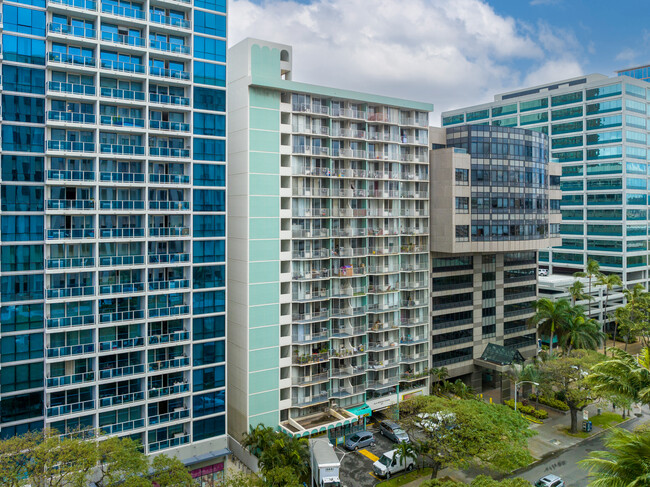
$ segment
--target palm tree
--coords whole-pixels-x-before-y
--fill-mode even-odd
[[[553,341],[556,330],[560,335],[571,315],[571,306],[569,302],[566,298],[562,298],[556,301],[546,298],[541,298],[534,303],[536,313],[529,320],[529,324],[538,327],[541,333],[550,335],[550,342],[549,355],[552,356],[553,350]]]
[[[572,299],[572,304],[575,305],[577,301],[585,300],[589,299],[590,300],[594,298],[589,295],[584,293],[584,288],[585,286],[583,282],[579,280],[575,280],[573,284],[567,289]]]
[[[444,367],[434,367],[429,370],[429,374],[431,375],[432,379],[436,384],[431,384],[431,388],[432,392],[437,391],[435,392],[440,392],[441,386],[441,382],[444,382],[449,376],[448,370]]]
[[[599,363],[592,368],[592,372],[588,380],[592,384],[595,393],[612,396],[618,396],[626,398],[632,403],[642,403],[650,406],[650,348],[644,347],[637,356],[632,355],[623,350],[616,348],[612,348],[612,358]]]
[[[607,317],[608,302],[609,292],[615,287],[622,287],[622,281],[620,277],[616,274],[611,274],[607,275],[601,274],[597,276],[596,284],[605,287],[605,306],[603,316],[603,331],[605,331],[605,321]],[[605,337],[603,344],[603,353],[606,354],[606,345],[607,341]]]
[[[417,450],[412,443],[408,442],[400,442],[396,447],[396,453],[399,457],[399,464],[401,465],[409,459],[413,459],[414,463],[417,460],[418,456]]]
[[[559,337],[559,341],[564,351],[565,355],[569,355],[572,349],[583,349],[596,350],[603,339],[605,335],[600,329],[600,325],[598,321],[592,318],[585,317],[584,310],[581,306],[572,307],[570,319],[566,323],[564,327],[563,334]]]
[[[640,319],[639,306],[642,302],[646,300],[648,294],[643,285],[639,283],[634,286],[632,290],[626,289],[623,290],[626,301],[626,307],[629,312],[629,319],[624,322],[625,325],[629,325]],[[631,326],[626,326],[627,334],[626,332],[625,348],[626,352],[629,341]]]
[[[629,326],[630,315],[630,311],[627,306],[623,306],[616,309],[613,315],[614,323],[615,323],[613,335],[612,337],[613,341],[613,347],[616,347],[616,341],[618,329],[619,325]]]
[[[592,285],[592,279],[600,274],[600,266],[598,261],[592,259],[588,259],[587,264],[584,271],[574,273],[574,277],[588,277],[588,293],[591,297]],[[588,315],[591,319],[591,306],[589,306],[589,310]]]
[[[604,442],[609,451],[595,451],[590,453],[590,458],[581,461],[580,463],[590,470],[590,476],[596,479],[589,484],[595,487],[606,487],[645,486],[650,485],[650,463],[648,459],[650,455],[650,430],[640,430],[633,432],[622,429],[616,428]]]
[[[242,446],[249,449],[252,454],[256,456],[259,456],[261,452],[268,449],[275,440],[277,432],[272,427],[259,424],[254,429],[251,424],[249,433],[244,433],[243,437]]]

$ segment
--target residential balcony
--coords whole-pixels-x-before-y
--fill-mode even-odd
[[[162,344],[175,343],[183,341],[186,341],[190,339],[190,335],[188,331],[182,330],[177,332],[161,335],[149,335],[148,340],[149,345],[157,345]]]
[[[48,23],[48,32],[54,34],[68,35],[71,36],[91,39],[95,39],[97,36],[96,30],[92,29],[59,23]]]
[[[100,115],[100,124],[108,126],[118,127],[140,128],[145,129],[145,120],[142,118],[137,118],[116,116],[106,115]]]
[[[309,406],[329,401],[328,400],[328,394],[329,393],[325,392],[317,395],[306,396],[302,397],[293,397],[291,401],[291,406],[300,408]]]
[[[301,104],[297,103],[292,105],[292,111],[296,112],[309,113],[328,115],[331,113],[329,107],[314,104],[314,105],[307,103],[303,103]]]
[[[357,306],[359,307],[336,308],[332,308],[331,315],[332,318],[341,317],[352,317],[365,315],[367,311],[367,306]]]
[[[329,310],[325,310],[321,311],[308,313],[293,313],[292,320],[297,323],[305,323],[310,322],[327,320],[329,317]]]
[[[145,369],[144,364],[138,364],[136,365],[132,365],[120,367],[112,368],[107,368],[99,371],[99,379],[110,379],[118,377],[125,377],[144,373]]]
[[[89,382],[93,382],[95,379],[95,371],[80,373],[76,374],[60,376],[56,377],[47,377],[47,388],[54,388],[66,386],[70,385],[81,384]]]
[[[49,63],[59,63],[76,66],[83,67],[96,67],[96,58],[79,55],[74,55],[50,51],[47,58]]]
[[[391,359],[386,359],[378,361],[368,361],[368,371],[377,370],[382,370],[388,368],[394,367],[399,365],[398,358],[389,358]]]
[[[58,210],[72,209],[79,210],[91,210],[95,208],[95,200],[67,200],[47,199],[47,209]]]
[[[329,258],[331,253],[329,249],[317,249],[319,250],[305,251],[292,251],[292,260],[309,260],[323,258]]]
[[[104,69],[117,72],[121,72],[135,74],[146,74],[145,65],[125,62],[104,59],[100,61],[100,67]]]
[[[190,150],[188,149],[173,148],[153,147],[149,147],[149,152],[150,156],[155,157],[185,158],[190,158]]]
[[[189,384],[185,383],[181,383],[170,386],[150,389],[148,391],[148,395],[150,399],[171,396],[185,393],[189,393]]]
[[[99,208],[101,210],[144,210],[144,201],[140,200],[101,200]]]
[[[354,327],[350,326],[345,326],[343,327],[336,327],[338,328],[333,327],[331,333],[331,338],[342,338],[363,335],[367,333],[367,326],[358,326]]]
[[[122,294],[126,293],[130,294],[135,293],[144,292],[144,282],[133,282],[132,283],[110,284],[100,284],[99,289],[99,294]]]
[[[99,234],[100,238],[114,239],[117,238],[144,238],[144,228],[103,228],[99,230]]]
[[[386,331],[394,330],[398,329],[398,325],[394,323],[390,322],[375,322],[370,325],[368,329],[368,333],[382,333]]]
[[[304,273],[297,272],[292,274],[292,280],[297,281],[306,281],[326,279],[330,279],[330,269],[324,267],[319,269],[313,269]]]
[[[189,227],[149,227],[149,237],[158,237],[181,236],[190,236],[190,231]]]
[[[57,328],[65,328],[83,326],[87,325],[91,325],[95,323],[95,317],[93,313],[88,315],[74,316],[64,317],[50,318],[48,317],[46,321],[46,325],[48,329]]]
[[[428,360],[429,354],[428,352],[417,352],[419,353],[407,354],[402,354],[400,357],[400,362],[403,363],[412,363],[421,361],[426,360]]]
[[[151,281],[149,283],[149,291],[154,291],[184,289],[189,288],[189,279],[179,279],[175,280]]]
[[[128,155],[141,156],[145,156],[145,150],[144,146],[143,146],[103,143],[100,143],[100,153],[105,154]]]
[[[47,140],[47,150],[50,151],[76,152],[80,152],[95,153],[95,144],[91,142],[76,142],[57,140]]]
[[[365,384],[360,384],[360,385],[341,387],[329,391],[329,397],[339,398],[346,397],[353,395],[360,394],[364,393],[367,387]]]
[[[329,298],[329,292],[326,288],[321,290],[315,290],[311,292],[301,292],[303,293],[295,292],[292,295],[292,301],[297,302],[303,302],[323,300]]]
[[[72,297],[91,296],[95,294],[94,286],[87,286],[83,287],[71,287],[50,289],[46,289],[47,299],[56,299]]]
[[[188,357],[181,357],[183,356],[170,359],[153,362],[149,362],[148,367],[148,371],[151,372],[167,370],[180,368],[189,366],[190,362]]]
[[[99,347],[100,352],[115,351],[134,348],[144,346],[144,337],[135,337],[131,338],[119,340],[115,340],[100,342]]]
[[[153,93],[149,93],[149,99],[150,103],[162,104],[169,105],[190,106],[190,101],[189,97],[182,97]]]
[[[328,352],[324,352],[315,354],[307,355],[294,355],[291,362],[295,365],[300,365],[302,366],[317,363],[325,362],[329,360],[329,356]]]
[[[375,313],[396,310],[400,308],[399,303],[372,303],[368,305],[368,312]]]
[[[181,263],[190,262],[190,257],[189,253],[176,253],[172,254],[149,254],[149,264],[158,264]]]
[[[47,229],[47,239],[50,240],[75,239],[90,239],[95,238],[95,233],[94,229],[90,228],[82,229]]]
[[[135,9],[128,7],[124,7],[103,3],[102,4],[102,13],[103,13],[129,18],[141,20],[145,20],[145,12],[141,10]]]
[[[124,321],[130,321],[144,319],[144,310],[136,310],[132,311],[125,311],[109,313],[100,313],[100,323],[104,323]]]
[[[177,305],[179,306],[174,306],[162,308],[148,309],[148,318],[156,318],[171,317],[189,314],[190,312],[190,307],[187,305]]]
[[[148,444],[150,454],[151,453],[170,448],[178,447],[182,445],[187,444],[191,441],[188,433],[184,433],[169,439],[153,443]]]
[[[378,380],[368,381],[367,389],[375,390],[389,387],[397,385],[399,382],[399,377],[395,376],[397,377],[386,378]]]
[[[100,172],[100,182],[107,182],[130,183],[144,183],[145,180],[144,173],[137,173],[115,172]]]
[[[184,54],[190,54],[190,47],[186,45],[173,43],[169,43],[161,41],[150,40],[150,48],[155,50],[173,53]]]
[[[64,269],[82,267],[95,267],[95,259],[92,257],[80,257],[76,258],[66,258],[50,259],[46,259],[47,269]]]
[[[190,73],[185,71],[158,67],[154,66],[149,66],[149,75],[153,76],[171,79],[184,80],[190,80]]]
[[[292,229],[292,238],[304,238],[308,239],[315,238],[329,238],[330,230],[326,228],[319,229],[312,229],[314,230],[306,229]]]
[[[368,255],[368,248],[362,247],[341,247],[338,252],[334,251],[332,255],[339,257],[362,257]]]
[[[323,372],[323,373],[293,377],[291,381],[292,386],[307,386],[319,383],[328,382],[329,378],[328,376],[328,372]]]
[[[190,201],[149,201],[149,209],[156,211],[190,211]]]
[[[127,46],[140,47],[144,47],[146,43],[144,38],[140,37],[132,36],[109,32],[102,32],[101,37],[102,41],[114,43]]]
[[[135,429],[142,428],[146,425],[144,419],[138,419],[136,420],[128,421],[120,423],[102,426],[101,429],[107,434],[114,434],[131,431]]]
[[[174,122],[155,120],[149,120],[149,128],[153,130],[167,131],[174,132],[190,132],[190,126],[188,123]]]
[[[392,349],[396,349],[398,346],[398,341],[384,340],[386,341],[369,342],[368,346],[367,351],[372,352],[378,352]]]
[[[48,92],[61,93],[65,93],[77,95],[82,96],[95,96],[96,90],[94,85],[78,84],[68,83],[53,81],[49,81],[47,85]]]
[[[190,412],[188,408],[183,408],[183,409],[164,414],[159,415],[155,416],[150,416],[148,419],[148,423],[150,426],[162,424],[187,418],[190,416]]]
[[[86,181],[90,182],[95,181],[95,171],[85,171],[63,170],[47,170],[47,180],[58,181]]]
[[[144,265],[144,256],[138,255],[128,255],[124,256],[101,256],[99,260],[99,264],[101,267],[112,266],[112,267],[119,266],[125,266]]]
[[[365,364],[360,365],[352,365],[333,368],[330,369],[330,378],[334,379],[338,378],[342,378],[349,377],[357,375],[365,374],[366,370]]]
[[[348,298],[364,296],[368,291],[369,293],[369,288],[362,286],[354,287],[350,286],[332,290],[332,297],[337,298]],[[349,282],[348,280],[343,282]]]
[[[99,408],[118,406],[118,405],[127,404],[139,401],[144,400],[144,392],[135,392],[131,393],[101,398],[99,400]]]
[[[103,97],[118,99],[122,100],[143,101],[145,100],[145,93],[140,91],[126,90],[114,88],[100,87],[100,95]]]
[[[404,345],[408,346],[413,345],[420,344],[424,342],[428,342],[430,336],[426,335],[417,335],[411,336],[410,334],[405,337],[403,335],[400,339],[400,345]]]
[[[80,113],[74,112],[52,111],[47,111],[47,120],[50,121],[70,123],[89,124],[95,124],[96,118],[94,114]]]
[[[153,23],[155,23],[188,30],[191,29],[191,22],[188,20],[152,13],[149,20]]]
[[[94,0],[48,0],[48,4],[60,5],[64,6],[94,11],[98,10],[97,9],[97,2]]]
[[[47,417],[54,417],[91,410],[95,408],[94,400],[90,400],[88,401],[75,403],[46,408],[46,413]]]

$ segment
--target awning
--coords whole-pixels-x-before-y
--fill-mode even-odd
[[[371,416],[372,412],[372,410],[368,405],[364,403],[364,404],[359,406],[348,409],[346,410],[349,412],[353,414],[359,418]]]
[[[196,456],[191,457],[183,460],[183,465],[187,466],[219,458],[224,457],[231,454],[231,451],[227,448],[216,451],[211,451],[207,453]]]

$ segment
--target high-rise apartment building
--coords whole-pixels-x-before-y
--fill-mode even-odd
[[[147,454],[162,452],[177,455],[189,464],[218,464],[193,475],[215,476],[225,451],[225,222],[226,0],[34,0],[20,3],[3,2],[1,210],[1,395],[0,432],[4,437],[46,426],[63,431],[84,426],[140,439]]]
[[[648,137],[647,120],[649,92],[647,82],[627,76],[611,77],[594,74],[497,95],[494,102],[444,113],[442,121],[445,127],[467,124],[528,128],[550,135],[551,157],[562,163],[561,246],[539,252],[539,262],[542,267],[549,267],[555,273],[571,274],[584,268],[588,258],[598,260],[603,272],[620,274],[625,284],[648,283]]]
[[[261,422],[297,436],[323,432],[339,438],[353,425],[363,425],[363,417],[411,395],[427,394],[429,354],[429,162],[428,115],[433,105],[293,82],[291,47],[248,38],[230,49],[229,68],[229,332],[229,433],[236,437]]]
[[[559,164],[549,163],[548,137],[535,131],[484,125],[462,125],[454,127],[430,129],[431,153],[431,278],[432,368],[446,367],[450,378],[461,378],[478,391],[503,386],[502,397],[508,397],[509,381],[501,381],[500,377],[513,361],[529,358],[537,353],[537,333],[526,323],[534,311],[533,304],[537,297],[537,250],[559,243],[560,213]]]

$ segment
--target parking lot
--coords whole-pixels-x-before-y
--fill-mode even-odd
[[[380,435],[378,429],[373,426],[366,430],[373,432],[375,439],[375,446],[361,449],[355,452],[349,452],[341,446],[335,448],[339,456],[344,455],[341,461],[340,479],[343,487],[374,487],[381,479],[374,476],[372,469],[373,463],[385,452],[394,449],[396,444]]]

